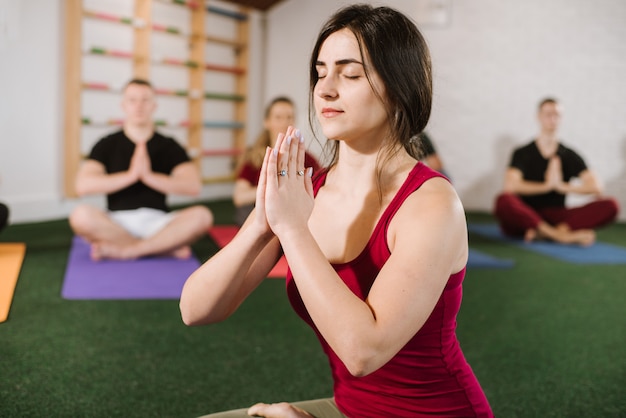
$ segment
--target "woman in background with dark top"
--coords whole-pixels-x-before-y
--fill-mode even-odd
[[[422,154],[421,161],[431,168],[445,175],[449,179],[450,179],[449,175],[445,170],[441,159],[430,137],[424,132],[420,136],[420,143]]]
[[[233,197],[233,202],[236,208],[235,223],[240,226],[243,224],[255,205],[257,185],[266,149],[274,146],[279,133],[285,133],[288,127],[293,125],[295,120],[295,107],[293,101],[287,97],[281,96],[273,99],[266,107],[264,118],[264,129],[257,139],[253,146],[247,149],[238,167]],[[318,171],[319,165],[313,156],[305,153],[306,167],[313,167],[314,172]]]

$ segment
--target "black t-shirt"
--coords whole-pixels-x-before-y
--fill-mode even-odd
[[[532,142],[515,150],[510,163],[510,167],[519,169],[523,175],[523,179],[527,181],[540,182],[544,182],[549,159],[544,158],[541,154],[535,142]],[[563,180],[567,182],[572,178],[579,176],[587,167],[584,161],[576,152],[571,149],[559,144],[556,154],[560,157],[562,168],[562,172]],[[554,191],[548,193],[533,195],[520,195],[523,201],[533,208],[538,209],[549,207],[563,207],[565,204],[565,195]]]
[[[130,167],[130,163],[135,147],[134,142],[127,138],[122,130],[100,139],[93,148],[88,158],[95,160],[103,164],[108,174],[125,171]],[[107,195],[107,205],[109,210],[130,210],[145,207],[168,211],[165,195],[147,186],[140,181],[124,189]],[[153,136],[147,143],[147,148],[153,171],[169,175],[176,166],[190,160],[184,148],[173,139],[155,132]]]
[[[0,230],[1,230],[7,225],[9,213],[8,207],[2,203],[0,203]]]

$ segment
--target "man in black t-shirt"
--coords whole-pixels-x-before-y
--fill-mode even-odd
[[[191,255],[190,244],[206,233],[213,223],[213,216],[208,208],[199,205],[172,212],[167,208],[166,197],[170,194],[197,196],[201,190],[201,179],[195,166],[190,160],[186,152],[175,140],[155,132],[152,116],[156,108],[155,95],[151,85],[145,80],[135,79],[128,83],[123,91],[122,108],[126,116],[122,130],[101,139],[93,148],[88,158],[80,168],[76,181],[76,189],[79,195],[96,194],[107,194],[107,212],[86,204],[81,204],[72,211],[69,220],[74,232],[91,243],[91,256],[94,260],[107,259],[132,259],[152,255],[165,255],[188,259]]]
[[[528,144],[515,150],[505,176],[504,192],[496,198],[495,215],[498,219],[502,230],[506,235],[523,237],[527,242],[536,239],[546,239],[558,242],[585,245],[591,245],[595,240],[595,229],[610,223],[616,219],[619,209],[617,201],[613,198],[601,197],[602,189],[596,175],[587,166],[584,161],[576,152],[560,143],[557,134],[561,113],[560,105],[555,99],[547,98],[539,104],[538,117],[541,130],[537,138]],[[565,198],[568,193],[595,195],[595,200],[583,206],[572,208],[565,207]],[[579,183],[570,182],[575,178],[579,179]]]
[[[9,211],[7,206],[5,204],[1,203],[0,204],[0,232],[8,223]]]

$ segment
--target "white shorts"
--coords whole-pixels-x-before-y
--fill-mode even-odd
[[[155,234],[165,227],[174,217],[174,212],[165,212],[151,208],[141,208],[131,210],[111,211],[109,214],[112,220],[126,230],[132,235],[138,238],[147,238]]]

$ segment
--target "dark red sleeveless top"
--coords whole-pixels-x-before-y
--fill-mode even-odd
[[[455,334],[456,320],[462,297],[462,283],[466,268],[450,276],[445,288],[432,313],[417,334],[387,363],[375,372],[363,377],[352,376],[321,335],[312,321],[302,301],[291,272],[287,274],[286,285],[289,298],[294,309],[315,331],[328,358],[334,381],[334,398],[339,409],[349,417],[493,417],[491,408],[473,372],[464,357]],[[386,239],[389,223],[406,198],[430,178],[443,176],[421,163],[417,163],[394,198],[385,210],[363,252],[350,262],[333,265],[334,269],[354,294],[364,300],[380,270],[391,254]],[[325,182],[326,175],[325,171],[313,180],[315,195]]]

